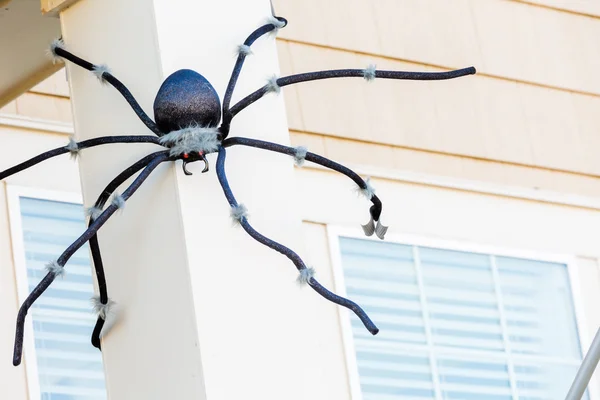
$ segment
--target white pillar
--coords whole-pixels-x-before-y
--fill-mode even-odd
[[[297,274],[290,261],[250,239],[241,229],[232,228],[228,206],[215,175],[216,154],[209,156],[212,171],[201,175],[202,163],[191,165],[194,176],[184,176],[179,165],[165,165],[131,198],[123,214],[116,214],[98,236],[106,265],[109,296],[122,306],[122,320],[103,341],[103,353],[110,399],[288,399],[315,398],[305,379],[305,370],[320,362],[306,349],[318,342],[316,333],[324,325],[337,326],[337,321],[321,321],[303,303],[318,296],[309,289],[299,290],[294,281]],[[151,117],[153,98],[164,78],[179,68],[191,68],[206,76],[222,97],[235,60],[236,47],[270,15],[269,0],[81,0],[61,13],[62,30],[67,49],[97,64],[106,63],[120,80],[125,83]],[[293,206],[293,161],[288,157],[252,149],[232,148],[228,151],[227,170],[235,195],[249,208],[250,220],[258,230],[296,249],[300,243],[300,220]],[[114,88],[100,85],[89,72],[68,63],[77,140],[111,134],[150,134]],[[121,170],[154,149],[153,145],[111,145],[84,151],[80,164],[85,203],[90,206],[105,185]],[[238,115],[232,124],[232,134],[276,141],[285,144],[289,141],[283,99],[271,94]],[[233,102],[263,85],[269,76],[279,71],[274,39],[266,37],[257,41],[242,73]],[[330,307],[324,300],[317,304]]]

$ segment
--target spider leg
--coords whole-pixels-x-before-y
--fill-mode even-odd
[[[260,243],[284,255],[293,262],[300,274],[298,280],[311,286],[315,291],[328,300],[332,302],[347,308],[354,312],[371,334],[376,335],[379,330],[360,306],[353,302],[347,299],[337,295],[325,288],[313,277],[314,271],[306,266],[302,259],[292,250],[264,236],[255,230],[248,222],[245,212],[245,207],[238,204],[230,187],[226,176],[224,167],[226,156],[226,151],[225,147],[220,147],[216,166],[218,179],[226,197],[232,209],[232,215],[239,223],[246,232],[254,239]]]
[[[69,153],[76,157],[80,150],[87,148],[106,144],[121,143],[152,143],[160,145],[159,138],[152,136],[144,136],[132,135],[130,136],[107,136],[90,139],[79,142],[75,142],[72,138],[67,146],[61,147],[45,152],[15,166],[3,171],[0,171],[0,181],[14,174],[29,168],[41,162],[53,157],[64,154]]]
[[[138,161],[122,172],[110,182],[102,192],[94,204],[94,206],[87,210],[90,217],[88,224],[88,229],[101,213],[103,208],[115,190],[128,179],[145,167],[155,158],[165,152],[159,151],[148,155]],[[99,307],[106,306],[109,302],[106,280],[103,265],[97,234],[94,234],[89,241],[93,263],[97,279],[99,294],[99,298],[96,299]],[[94,347],[101,349],[100,336],[106,320],[106,316],[99,313],[96,324],[92,333],[91,342]]]
[[[374,190],[367,181],[363,180],[359,175],[350,169],[340,164],[314,153],[306,151],[306,149],[300,147],[296,148],[265,141],[241,137],[233,137],[227,139],[222,142],[222,147],[229,147],[235,145],[240,145],[258,148],[289,155],[295,157],[296,161],[299,165],[305,160],[318,164],[343,174],[351,179],[357,184],[359,189],[373,204],[370,208],[370,213],[371,219],[366,225],[362,225],[365,234],[370,237],[374,232],[382,241],[388,228],[381,223],[382,204],[379,198],[375,195]]]
[[[158,136],[162,136],[163,134],[152,119],[146,114],[132,94],[122,82],[112,75],[107,66],[103,65],[95,65],[73,54],[65,49],[64,43],[61,39],[53,42],[50,48],[50,51],[54,57],[63,58],[87,70],[92,72],[103,82],[107,82],[113,86],[125,99],[142,122],[153,132]]]
[[[233,117],[238,113],[268,93],[273,92],[279,92],[281,87],[298,83],[324,79],[351,77],[361,77],[369,81],[376,78],[406,80],[447,80],[477,73],[474,67],[470,67],[457,70],[442,72],[415,72],[395,71],[375,70],[374,66],[370,66],[365,69],[350,69],[330,70],[304,73],[271,79],[266,85],[247,96],[234,105],[230,110],[228,114],[224,115],[223,124],[229,125]]]
[[[73,254],[95,235],[97,232],[116,211],[123,206],[126,201],[131,197],[159,164],[171,159],[166,151],[157,155],[152,160],[136,178],[132,184],[124,191],[122,195],[114,198],[112,204],[103,211],[83,234],[62,253],[58,259],[48,265],[48,273],[32,291],[20,307],[17,318],[13,358],[13,365],[17,366],[21,362],[23,346],[24,327],[25,319],[30,308],[33,304],[45,291],[55,279],[58,276],[64,273],[64,266]]]
[[[226,90],[223,101],[223,115],[228,114],[232,95],[243,66],[246,56],[252,53],[250,47],[259,38],[266,34],[277,30],[287,25],[287,20],[281,17],[272,16],[268,23],[260,27],[250,34],[243,44],[238,47],[238,56],[227,87]],[[228,131],[228,127],[226,127],[223,137],[227,137]]]

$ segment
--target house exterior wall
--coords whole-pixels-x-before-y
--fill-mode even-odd
[[[600,8],[591,1],[537,0],[377,0],[280,1],[273,1],[278,13],[290,21],[277,40],[282,75],[331,68],[361,68],[373,63],[381,69],[425,70],[432,71],[475,65],[478,75],[445,82],[377,81],[367,84],[361,79],[322,81],[284,88],[291,142],[355,168],[360,175],[372,175],[377,192],[384,203],[383,221],[392,232],[538,252],[574,256],[579,277],[574,283],[585,323],[580,325],[583,347],[588,346],[600,321],[595,305],[600,299],[599,244],[600,230],[600,94],[600,51],[596,40],[600,35]],[[335,228],[355,229],[367,219],[365,202],[355,197],[348,178],[308,165],[296,169],[297,200],[304,222],[304,245],[301,252],[326,287],[335,287],[329,231]],[[0,110],[0,170],[35,154],[66,144],[71,119],[67,85],[63,70]],[[80,192],[77,166],[66,155],[14,176],[0,184],[0,320],[9,321],[0,332],[0,359],[7,360],[12,356],[13,320],[18,308],[6,193],[6,185],[25,186],[57,191]],[[341,323],[339,329],[318,333],[323,335],[320,362],[305,367],[312,370],[313,388],[326,388],[327,393],[307,393],[307,398],[347,399],[352,393]],[[0,364],[0,380],[10,399],[28,399],[25,370],[4,362]],[[315,320],[337,318],[340,310],[315,296],[306,306],[314,308]]]
[[[384,203],[383,221],[391,226],[389,232],[537,252],[575,256],[578,278],[573,280],[575,296],[582,298],[584,323],[579,326],[583,349],[588,346],[600,322],[593,305],[597,298],[600,280],[598,261],[600,254],[595,221],[598,217],[600,128],[598,80],[594,73],[599,65],[600,52],[595,44],[600,28],[598,9],[592,2],[471,0],[444,1],[440,0],[327,1],[308,0],[303,2],[274,1],[277,12],[291,20],[278,38],[282,75],[331,68],[361,68],[373,63],[382,69],[439,71],[475,65],[478,75],[442,82],[377,81],[367,84],[360,79],[323,81],[285,88],[285,94],[292,144],[301,145],[354,168],[359,174],[372,176],[378,194]],[[320,277],[332,275],[332,243],[325,245],[328,229],[355,229],[367,220],[364,203],[352,197],[352,185],[345,177],[306,165],[297,171],[305,228],[309,262],[319,266]],[[598,395],[597,377],[591,388],[592,397]],[[584,204],[574,199],[591,200]]]
[[[0,185],[0,319],[5,321],[0,329],[0,357],[5,361],[0,364],[0,380],[2,388],[0,398],[20,400],[29,398],[25,368],[14,368],[11,363],[14,334],[14,323],[18,309],[17,286],[11,236],[8,203],[7,186],[20,186],[52,191],[75,193],[80,191],[79,175],[77,165],[67,157],[58,157],[36,167],[5,179]],[[68,141],[68,133],[72,128],[68,87],[64,70],[61,70],[14,101],[0,109],[0,135],[2,142],[0,153],[0,169],[5,169],[41,152],[65,145]]]

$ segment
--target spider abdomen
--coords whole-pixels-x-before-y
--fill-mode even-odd
[[[173,73],[163,82],[156,96],[153,107],[156,124],[164,134],[191,126],[206,127],[216,127],[221,120],[221,106],[219,96],[209,81],[197,72],[184,68]]]

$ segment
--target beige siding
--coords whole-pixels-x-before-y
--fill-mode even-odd
[[[400,82],[379,80],[367,86],[362,79],[312,82],[285,89],[290,128],[296,130],[440,152],[600,175],[600,159],[592,156],[600,151],[600,141],[595,133],[600,124],[600,114],[592,110],[600,108],[600,97],[550,89],[538,86],[482,76],[473,76],[445,82]],[[423,69],[420,65],[284,41],[280,41],[281,55],[290,59],[282,63],[282,73],[287,74],[310,70],[365,65],[373,61],[381,68],[414,70]]]
[[[600,3],[593,0],[510,0],[513,1],[519,1],[519,2],[557,9],[557,10],[591,16],[600,16]]]
[[[3,114],[16,114],[17,112],[16,100],[13,101],[8,103],[0,109],[0,113]]]
[[[399,60],[407,60],[449,68],[475,65],[481,73],[584,92],[600,93],[600,77],[591,72],[600,69],[600,52],[596,39],[600,34],[600,19],[567,13],[514,1],[498,0],[424,0],[420,1],[404,0],[353,1],[341,0],[291,2],[279,0],[276,4],[279,14],[292,17],[289,26],[280,33],[282,38],[329,47],[380,55]]]
[[[46,120],[53,120],[63,122],[72,122],[71,109],[69,99],[30,92],[28,92],[16,99],[17,114],[24,116]]]
[[[418,1],[402,0],[320,2],[309,0],[303,3],[275,1],[277,11],[291,21],[280,34],[279,47],[282,75],[331,68],[362,68],[373,62],[381,69],[436,70],[476,65],[478,75],[445,82],[397,82],[378,80],[368,85],[361,79],[311,82],[284,88],[289,124],[296,142],[310,137],[311,144],[332,150],[331,156],[349,163],[384,166],[399,170],[418,171],[515,186],[553,190],[561,192],[597,196],[600,176],[600,86],[600,51],[596,38],[600,37],[600,18],[558,9],[560,4],[539,5],[528,2],[497,0]],[[594,8],[586,2],[572,2],[572,6]]]
[[[64,69],[62,69],[45,80],[36,85],[30,90],[0,109],[0,114],[14,114],[29,118],[52,121],[71,123],[72,121],[68,84]]]
[[[28,91],[32,92],[41,93],[49,95],[64,97],[69,98],[69,90],[68,83],[65,70],[61,68],[61,70],[51,76],[47,79],[39,83]]]

